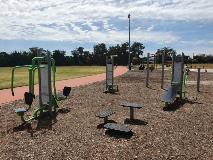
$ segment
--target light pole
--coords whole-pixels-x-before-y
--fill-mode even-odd
[[[131,66],[130,57],[130,14],[128,14],[129,24],[129,51],[128,64],[129,70],[131,70]]]

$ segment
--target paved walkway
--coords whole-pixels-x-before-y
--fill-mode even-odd
[[[63,90],[64,86],[68,86],[75,87],[83,85],[87,85],[95,82],[102,81],[106,79],[106,73],[101,73],[103,74],[99,74],[85,77],[76,78],[67,80],[57,81],[56,83],[56,87],[58,91],[59,91]],[[14,92],[15,96],[12,96],[11,91],[10,89],[6,89],[0,90],[0,105],[5,104],[3,103],[8,103],[12,101],[18,100],[23,98],[24,94],[24,93],[28,91],[28,86],[24,86],[22,87],[18,87],[14,89]],[[128,71],[127,67],[122,66],[118,66],[115,70],[114,74],[115,78],[117,76],[119,76],[127,72]],[[38,95],[38,85],[35,85],[35,95]]]
[[[201,72],[205,72],[205,70],[207,70],[208,73],[213,73],[213,69],[205,69],[201,69]],[[194,72],[198,72],[198,69],[190,69],[190,71]]]
[[[213,85],[213,81],[200,81],[200,85]],[[197,81],[187,81],[187,84],[192,85],[196,85],[197,83]]]

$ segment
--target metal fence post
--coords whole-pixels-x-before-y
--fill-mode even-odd
[[[163,89],[164,85],[164,61],[165,53],[165,49],[162,55],[162,70],[161,83],[161,89]]]
[[[197,92],[200,92],[200,72],[201,68],[198,68],[197,82]]]
[[[146,87],[150,86],[149,85],[149,61],[150,53],[147,53],[147,70],[146,83]]]

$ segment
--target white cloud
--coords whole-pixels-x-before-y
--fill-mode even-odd
[[[206,48],[202,47],[194,47],[196,48],[191,49],[193,48],[187,49],[178,50],[180,54],[182,52],[183,52],[187,55],[193,55],[193,52],[196,56],[196,54],[200,54],[213,55],[213,48],[205,47]]]
[[[165,1],[157,0],[137,0],[133,1],[129,0],[102,0],[104,1],[96,0],[62,0],[58,1],[54,0],[0,0],[0,6],[1,10],[0,15],[0,39],[16,39],[39,40],[65,40],[87,42],[99,42],[103,41],[109,43],[116,43],[128,40],[128,33],[125,31],[118,28],[121,27],[110,20],[115,19],[127,21],[127,14],[131,13],[133,19],[139,19],[146,18],[168,20],[192,20],[213,21],[213,1],[205,0],[189,0],[185,1],[181,0],[163,0]],[[171,32],[156,32],[153,25],[144,30],[140,26],[131,34],[132,40],[145,41],[150,41],[160,43],[169,43],[177,41],[180,38]],[[103,26],[103,30],[100,30],[100,26],[94,24],[97,22],[102,22]],[[89,29],[84,29],[80,24],[87,25]]]
[[[149,32],[153,30],[154,29],[154,25],[152,25],[145,30],[148,32]]]

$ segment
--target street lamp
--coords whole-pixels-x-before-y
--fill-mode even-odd
[[[130,57],[130,14],[128,14],[129,24],[129,51],[128,64],[129,70],[131,70],[131,66]]]

